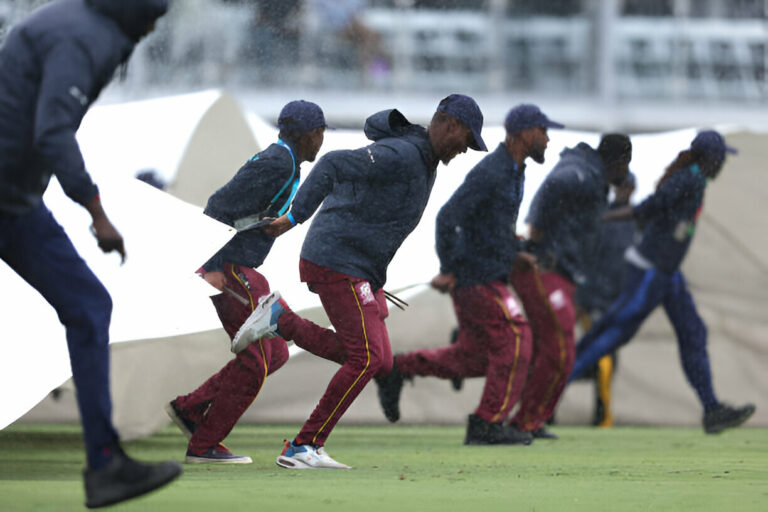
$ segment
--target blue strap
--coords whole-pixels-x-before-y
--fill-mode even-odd
[[[290,178],[276,194],[271,201],[273,204],[277,199],[285,190],[288,186],[294,179],[296,172],[296,165],[295,158],[291,149],[284,141],[278,138],[277,143],[288,151],[291,157],[293,165],[292,173]],[[293,195],[289,198],[292,199]]]

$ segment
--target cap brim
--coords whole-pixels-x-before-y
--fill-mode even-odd
[[[478,151],[488,151],[485,143],[479,133],[475,130],[471,130],[473,135],[474,144],[469,144],[471,148]]]
[[[726,153],[727,152],[733,154],[737,154],[738,152],[739,151],[735,148],[727,146],[725,146]]]
[[[551,120],[547,120],[547,122],[545,126],[548,128],[552,128],[561,129],[565,128],[565,125],[555,122]]]

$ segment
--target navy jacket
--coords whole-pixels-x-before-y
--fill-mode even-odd
[[[235,226],[237,221],[249,219],[254,221],[258,218],[279,216],[280,210],[287,206],[294,184],[298,184],[300,177],[300,168],[295,159],[295,149],[278,144],[272,144],[244,164],[230,181],[220,188],[209,198],[204,213],[230,226]],[[260,229],[252,229],[239,232],[207,262],[203,267],[206,272],[221,271],[225,262],[256,268],[261,265],[269,252],[275,240]]]
[[[466,286],[484,284],[494,281],[506,282],[520,244],[516,236],[516,224],[524,187],[524,169],[519,169],[505,145],[500,143],[497,149],[482,159],[467,175],[464,182],[441,209],[437,217],[436,232],[436,246],[441,265],[441,273],[452,273],[457,279],[457,286]]]
[[[588,262],[588,267],[586,273],[586,281],[576,289],[576,300],[585,311],[596,311],[604,312],[618,297],[622,289],[626,266],[624,255],[628,247],[635,243],[640,234],[634,219],[628,220],[602,222],[599,227],[599,239],[592,260]],[[627,206],[627,203],[611,203],[609,210]]]
[[[52,175],[56,176],[67,195],[80,204],[88,203],[98,192],[86,171],[75,135],[86,112],[112,77],[117,67],[126,62],[140,36],[167,8],[167,0],[134,0],[130,2],[115,0],[60,0],[44,6],[16,25],[9,33],[0,52],[0,214],[19,215],[39,205]]]
[[[579,143],[576,147],[563,149],[559,161],[545,179],[532,201],[527,221],[543,234],[543,239],[531,249],[536,255],[544,268],[551,267],[573,282],[581,283],[585,280],[586,267],[596,246],[599,221],[607,206],[608,187],[604,174],[604,167],[598,152],[585,143]]]
[[[638,247],[638,251],[664,273],[672,273],[679,268],[689,248],[695,229],[696,222],[700,213],[707,181],[696,164],[687,168],[678,170],[667,179],[655,193],[647,198],[633,209],[633,215],[643,226],[643,238]]]
[[[373,115],[366,120],[365,135],[375,143],[359,149],[329,152],[319,160],[300,188],[291,207],[291,213],[298,223],[308,220],[322,203],[307,233],[301,252],[302,258],[335,271],[367,280],[375,290],[385,286],[387,268],[396,251],[418,223],[426,206],[435,179],[438,159],[433,153],[425,128],[410,124],[398,110],[386,110]]]

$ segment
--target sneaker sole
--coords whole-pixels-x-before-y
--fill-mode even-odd
[[[231,351],[236,354],[241,352],[258,339],[252,336],[250,332],[252,326],[260,320],[266,315],[271,313],[271,307],[272,303],[277,302],[280,298],[279,292],[275,291],[261,299],[254,310],[238,330],[232,340]],[[269,307],[265,307],[268,302]]]
[[[247,456],[238,456],[237,458],[227,459],[216,459],[186,455],[184,462],[187,464],[252,464],[252,459]]]
[[[277,466],[288,469],[305,470],[305,469],[312,470],[337,469],[351,469],[351,466],[324,466],[318,467],[309,465],[299,460],[288,457],[281,456],[277,456],[276,462]]]
[[[172,421],[186,437],[187,439],[191,439],[193,434],[186,426],[184,422],[178,415],[174,409],[170,402],[169,402],[164,405],[164,409],[167,414]]]

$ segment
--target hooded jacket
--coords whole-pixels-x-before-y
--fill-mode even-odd
[[[85,113],[111,79],[117,67],[127,61],[137,41],[167,9],[167,0],[61,0],[42,6],[12,28],[0,50],[0,215],[21,215],[39,205],[52,175],[56,176],[66,194],[76,202],[86,205],[98,192],[86,170],[75,136]]]
[[[302,258],[335,271],[369,281],[375,291],[382,288],[386,281],[387,268],[396,251],[421,219],[434,183],[438,161],[433,151],[425,128],[410,123],[398,110],[386,110],[373,115],[366,120],[364,134],[375,143],[359,149],[329,152],[319,160],[298,191],[291,208],[294,219],[300,223],[306,221],[320,207],[308,231],[301,252]]]
[[[582,284],[586,278],[587,266],[597,246],[597,235],[602,215],[607,208],[608,187],[601,158],[595,149],[582,142],[573,148],[567,148],[562,151],[558,162],[547,176],[532,200],[527,221],[543,235],[542,241],[530,248],[537,256],[543,267],[553,269],[574,283]]]

